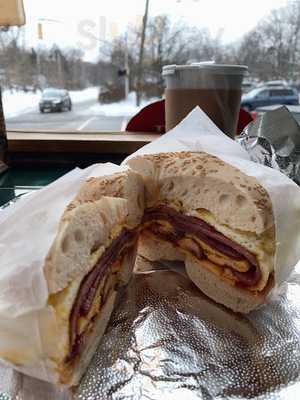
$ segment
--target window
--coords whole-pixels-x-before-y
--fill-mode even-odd
[[[289,96],[294,96],[294,94],[293,90],[287,89],[275,89],[270,91],[270,96],[272,97]]]
[[[163,66],[169,64],[184,64],[208,60],[228,64],[236,63],[249,65],[249,74],[244,91],[252,87],[261,87],[269,81],[275,82],[294,81],[297,85],[300,48],[292,52],[289,48],[291,41],[286,31],[282,36],[285,41],[277,48],[270,47],[269,43],[277,43],[274,29],[274,9],[278,10],[277,18],[281,19],[280,29],[288,25],[292,33],[300,8],[294,7],[292,13],[293,1],[287,4],[281,0],[270,2],[261,2],[260,7],[250,7],[245,18],[243,2],[211,0],[136,0],[100,2],[96,0],[75,1],[61,0],[24,0],[27,24],[23,27],[0,28],[0,79],[7,129],[42,130],[80,132],[120,132],[125,130],[130,118],[146,105],[164,96],[164,83],[161,72]],[[69,98],[69,103],[59,105],[59,90],[66,91],[64,96]],[[148,4],[147,18],[143,18],[146,8]],[[48,102],[44,108],[43,101],[48,98]],[[285,91],[285,95],[292,95],[291,91]],[[260,97],[269,93],[263,90]],[[287,21],[292,14],[296,18]],[[143,42],[143,27],[145,33]]]
[[[264,91],[260,91],[257,95],[257,98],[264,98],[269,97],[269,90],[262,90]]]
[[[60,96],[66,93],[65,91],[56,89],[45,89],[42,93],[42,97],[46,98],[57,97],[55,96]]]
[[[274,89],[276,90],[271,90],[270,92],[270,96],[272,97],[276,97],[284,95],[282,90],[278,89]]]

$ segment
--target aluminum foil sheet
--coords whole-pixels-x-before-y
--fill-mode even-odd
[[[247,316],[238,315],[215,303],[200,293],[194,285],[182,275],[166,271],[157,271],[149,273],[136,275],[124,295],[118,309],[114,314],[103,341],[86,374],[75,396],[77,400],[120,399],[195,399],[280,398],[300,398],[300,290],[296,277],[288,286],[287,293],[280,296],[278,300]]]
[[[41,400],[60,400],[145,399],[149,400],[236,399],[300,399],[300,274],[295,273],[287,285],[287,289],[273,302],[246,316],[233,313],[222,306],[215,303],[200,292],[180,271],[180,267],[176,266],[177,273],[166,270],[167,266],[138,259],[138,270],[128,287],[120,294],[119,303],[114,312],[102,341],[79,387],[71,393],[60,391],[50,385],[14,372],[0,372],[0,380],[4,379],[11,397],[4,393],[0,399]]]
[[[105,336],[75,396],[77,400],[124,399],[187,399],[288,398],[300,398],[300,289],[296,279],[288,285],[287,293],[283,295],[275,302],[247,316],[238,315],[215,303],[200,293],[194,285],[182,275],[166,271],[158,271],[163,267],[158,264],[151,264],[140,260],[140,269],[159,269],[153,272],[136,275],[124,294],[116,311],[113,316]]]
[[[287,108],[284,106],[258,116],[256,120],[248,125],[244,130],[242,134],[237,140],[247,151],[250,155],[253,161],[279,170],[300,185],[300,127],[297,122]]]

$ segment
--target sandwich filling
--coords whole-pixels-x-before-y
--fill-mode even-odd
[[[256,255],[252,253],[247,249],[227,237],[202,219],[192,216],[188,216],[180,213],[174,209],[164,205],[146,210],[143,221],[144,225],[144,229],[143,233],[155,236],[170,243],[179,248],[184,252],[190,253],[198,259],[202,261],[202,265],[206,267],[223,279],[234,285],[249,289],[256,286],[260,280],[262,275],[261,270]]]
[[[124,227],[118,237],[114,239],[110,245],[100,257],[91,271],[83,279],[78,289],[77,295],[70,314],[69,321],[69,353],[65,359],[65,363],[73,363],[80,352],[87,334],[92,328],[95,320],[97,316],[106,302],[111,292],[116,289],[118,282],[118,276],[125,257],[135,252],[138,232],[135,230],[129,230]]]

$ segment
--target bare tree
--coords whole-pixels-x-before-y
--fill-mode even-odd
[[[0,68],[2,71],[3,76],[2,80],[2,84],[5,82],[8,87],[12,89],[16,74],[17,65],[16,61],[18,58],[18,42],[20,30],[19,28],[9,27],[2,27],[0,30]]]
[[[116,93],[116,97],[120,98],[125,92],[125,65],[128,64],[130,72],[129,83],[130,90],[139,91],[139,96],[155,97],[163,95],[164,85],[162,77],[162,66],[169,64],[184,64],[196,61],[211,60],[224,63],[248,64],[251,75],[256,76],[263,80],[281,78],[296,80],[300,75],[300,0],[290,0],[286,6],[272,11],[258,23],[254,29],[246,34],[238,43],[224,45],[222,41],[222,31],[213,37],[204,27],[190,28],[186,23],[171,20],[166,14],[152,18],[147,17],[147,24],[130,29],[125,36],[119,37],[110,44],[102,45],[98,63],[88,63],[83,60],[84,55],[79,49],[56,46],[50,49],[39,50],[39,58],[35,49],[23,48],[21,30],[17,28],[0,28],[0,84],[6,88],[18,87],[25,89],[37,86],[40,82],[38,74],[42,75],[44,84],[48,86],[62,86],[68,89],[80,89],[90,85],[107,86]],[[142,69],[141,65],[141,49],[139,45],[143,42]]]
[[[140,46],[138,64],[137,72],[136,93],[136,105],[138,106],[140,105],[141,97],[141,89],[142,79],[144,55],[144,50],[146,37],[146,33],[148,18],[149,4],[149,0],[145,0],[145,12],[143,18],[141,33]],[[128,59],[127,62],[128,64]]]
[[[269,15],[262,19],[253,30],[244,36],[237,52],[239,60],[248,65],[251,72],[263,79],[294,79],[299,73],[300,51],[300,0],[291,1],[284,7],[271,11]]]
[[[137,44],[141,39],[141,29],[131,28],[127,34],[127,41],[124,36],[116,39],[110,48],[106,46],[102,51],[109,60],[112,66],[117,66],[120,70],[125,62],[125,48],[127,45],[130,74],[130,89],[135,90],[140,89],[140,96],[155,97],[159,97],[163,94],[164,88],[164,84],[162,76],[162,69],[164,65],[173,64],[185,64],[193,61],[214,60],[221,63],[224,57],[221,38],[221,32],[215,37],[211,36],[208,31],[204,29],[190,28],[187,24],[180,21],[172,21],[168,15],[161,15],[149,19],[147,27],[147,34],[145,38],[143,67],[140,78],[139,89],[137,87],[139,72],[139,52]],[[120,85],[123,81],[118,79],[117,75],[115,75],[115,84]]]
[[[149,24],[147,39],[145,46],[145,59],[143,75],[143,83],[142,87],[148,87],[148,92],[151,86],[152,86],[153,93],[147,93],[158,96],[162,94],[163,88],[162,69],[164,65],[178,63],[176,64],[186,63],[192,53],[189,45],[190,41],[188,37],[190,33],[189,28],[185,25],[179,23],[175,24],[171,22],[168,16],[162,15],[164,16],[158,16],[152,19]]]

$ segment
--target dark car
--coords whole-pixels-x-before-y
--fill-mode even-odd
[[[267,86],[254,89],[242,96],[241,106],[248,111],[252,111],[259,107],[279,104],[284,105],[299,105],[299,99],[298,92],[293,88],[285,86],[279,87],[270,87]]]
[[[67,90],[51,88],[48,88],[43,91],[41,99],[39,103],[39,108],[41,113],[48,111],[52,112],[53,111],[60,111],[67,110],[71,111],[72,107],[72,103],[71,99]]]

